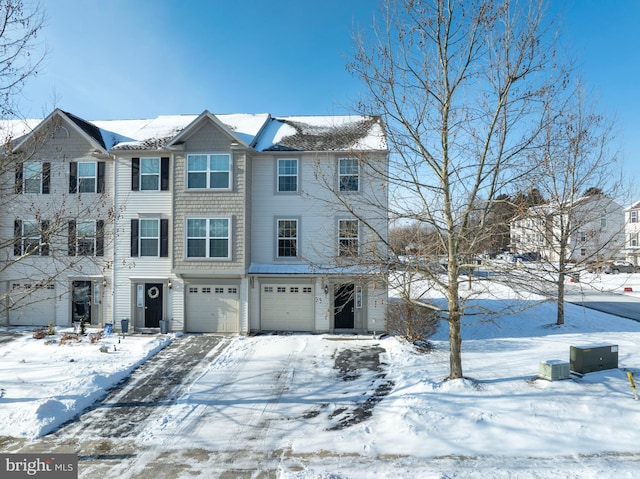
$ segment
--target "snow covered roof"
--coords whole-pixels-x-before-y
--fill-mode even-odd
[[[88,121],[68,112],[55,110],[67,117],[88,137],[107,150],[121,151],[134,150],[157,150],[166,148],[198,120],[207,117],[228,129],[230,135],[246,145],[252,147],[257,151],[338,151],[387,150],[387,145],[380,117],[370,116],[307,116],[273,117],[269,113],[255,114],[212,114],[206,111],[199,115],[163,115],[150,119],[110,120],[96,120]],[[0,133],[5,138],[22,138],[43,123],[42,119],[27,120],[8,120],[0,122]]]

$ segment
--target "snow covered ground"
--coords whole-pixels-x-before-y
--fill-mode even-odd
[[[238,459],[246,470],[254,466],[255,473],[241,477],[275,477],[283,479],[436,478],[637,478],[640,460],[640,401],[636,401],[625,372],[630,371],[640,380],[640,323],[567,304],[565,326],[555,326],[555,305],[529,298],[535,306],[504,316],[475,316],[464,319],[463,368],[468,379],[445,381],[449,367],[446,323],[433,338],[434,349],[427,354],[396,338],[358,338],[309,335],[237,337],[208,367],[177,402],[152,419],[138,438],[137,447],[145,451],[136,461],[113,469],[115,478],[143,477],[144,459],[186,450],[209,451],[176,477],[217,477],[216,452],[249,452]],[[25,335],[0,346],[0,436],[24,437],[31,442],[74,416],[161,347],[172,337],[128,337],[119,344],[116,335],[100,341],[110,351],[101,354],[98,345],[86,341],[64,345],[48,344]],[[620,367],[556,382],[536,378],[540,361],[559,359],[568,362],[570,346],[618,345]],[[383,348],[380,371],[361,371],[346,382],[335,368],[335,357],[341,353],[376,346]],[[473,299],[479,308],[503,309],[514,303],[507,287],[495,285]],[[640,292],[640,274],[590,277],[595,287],[621,292],[625,286]],[[377,390],[384,390],[369,419],[349,424],[349,414]],[[81,464],[80,477],[89,477],[90,470]]]

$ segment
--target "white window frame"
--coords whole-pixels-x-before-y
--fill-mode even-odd
[[[300,222],[298,218],[276,218],[276,258],[281,259],[294,259],[299,257],[300,253],[300,246],[299,242],[300,234]],[[281,229],[280,224],[283,222],[292,222],[295,226],[295,236],[281,236]],[[293,248],[295,251],[295,255],[280,255],[281,249],[280,245],[281,241],[286,242],[293,241]],[[286,248],[290,249],[291,245]]]
[[[300,163],[298,158],[280,158],[276,160],[276,191],[279,193],[285,193],[294,194],[299,192],[300,186]],[[295,189],[281,189],[281,180],[286,178],[295,178]],[[292,166],[290,165],[295,165],[295,173],[292,173],[286,170]],[[284,171],[281,171],[281,165]]]
[[[232,173],[233,167],[231,154],[224,152],[218,152],[216,153],[196,153],[188,154],[185,161],[186,178],[185,183],[187,190],[203,190],[226,191],[232,191]],[[192,174],[205,174],[205,186],[200,186],[194,187],[190,186],[189,175]],[[212,175],[221,173],[227,175],[227,183],[225,187],[213,186],[211,184]],[[202,157],[206,158],[206,167],[203,169],[191,169],[189,164],[190,159],[194,159],[197,157]],[[212,161],[225,156],[228,162],[227,169],[219,169],[212,167]]]
[[[231,217],[212,217],[208,218],[196,217],[186,218],[185,225],[185,258],[191,260],[227,260],[231,259],[231,252],[232,248],[231,241],[232,222]],[[189,256],[189,240],[205,240],[205,256]],[[211,256],[211,240],[227,240],[227,251],[225,256]],[[189,221],[205,221],[205,232],[204,236],[189,236]],[[227,236],[215,236],[211,235],[211,221],[226,221]]]
[[[160,257],[161,228],[160,219],[158,218],[140,218],[138,221],[138,256],[143,257]],[[144,230],[143,225],[145,223],[156,223],[156,236],[145,236],[143,233]],[[156,243],[155,254],[144,254],[143,241],[155,241]]]
[[[77,161],[77,191],[79,194],[86,193],[96,193],[97,189],[98,177],[98,166],[97,162],[93,161]],[[92,174],[87,174],[82,172],[84,166],[92,164],[94,171]],[[93,189],[83,189],[83,185],[88,181],[93,181]]]
[[[21,239],[22,243],[22,250],[23,254],[37,255],[41,255],[42,236],[41,225],[40,221],[34,220],[23,220],[22,223]]]
[[[139,159],[139,191],[160,191],[161,187],[161,157],[143,157]],[[144,187],[144,178],[156,177],[156,188],[148,188]],[[153,161],[157,163],[157,171],[152,172],[145,172],[145,167],[149,162]]]
[[[636,210],[632,210],[634,211],[630,211],[630,223],[637,223],[638,221],[638,211]]]
[[[351,158],[339,158],[338,163],[338,186],[340,192],[360,192],[360,180],[361,176],[360,171],[360,164],[357,159]],[[351,188],[352,184],[350,178],[355,178],[355,189]],[[355,166],[355,172],[352,170]]]
[[[41,162],[23,162],[22,176],[23,174],[22,181],[23,183],[22,188],[22,192],[28,194],[38,194],[42,193],[42,188],[43,166]],[[34,185],[37,180],[38,187],[36,191],[31,191],[28,185],[30,180]]]
[[[97,242],[97,225],[95,220],[77,220],[75,224],[75,242],[76,256],[87,256],[91,257],[96,256]],[[91,242],[91,251],[89,255],[85,249],[81,248],[81,241],[88,245]],[[83,227],[87,227],[86,232],[82,233]],[[90,233],[88,226],[92,227]]]
[[[358,220],[353,218],[349,219],[338,219],[338,256],[358,256],[359,252],[360,236],[360,225]],[[346,229],[343,229],[343,224],[346,225],[347,223],[352,225],[355,224],[355,236],[351,235],[345,235],[345,233],[352,233],[352,226],[345,226]]]
[[[629,236],[629,246],[632,247],[637,247],[638,245],[638,233],[636,232],[634,233],[630,233]]]

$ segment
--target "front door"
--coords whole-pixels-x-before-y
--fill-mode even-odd
[[[354,298],[354,284],[337,285],[334,291],[334,329],[354,329],[354,307],[355,303]]]
[[[163,311],[163,283],[145,283],[144,324],[146,328],[158,328],[162,319]]]
[[[91,323],[91,305],[92,281],[72,281],[72,322],[80,322]]]

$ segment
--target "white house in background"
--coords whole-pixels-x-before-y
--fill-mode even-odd
[[[624,244],[624,213],[621,206],[613,200],[602,195],[595,195],[578,198],[570,208],[550,205],[540,205],[529,208],[524,214],[513,219],[510,224],[511,248],[512,253],[534,252],[551,262],[559,261],[559,239],[562,226],[567,224],[570,232],[566,260],[576,262],[592,259],[605,260],[619,256]]]
[[[95,179],[95,192],[81,197],[101,198],[107,217],[101,224],[102,209],[85,207],[77,210],[83,241],[93,238],[93,248],[76,246],[76,250],[91,252],[92,266],[72,267],[66,277],[44,273],[37,283],[54,285],[44,304],[56,302],[56,314],[45,307],[32,323],[68,325],[74,320],[74,288],[89,287],[92,324],[114,323],[118,327],[122,319],[129,319],[132,330],[155,330],[161,323],[173,331],[247,333],[253,331],[385,331],[387,286],[360,260],[371,251],[382,250],[387,231],[387,184],[378,172],[387,170],[388,152],[381,122],[377,117],[360,116],[275,118],[269,115],[214,115],[207,111],[199,115],[162,116],[151,120],[117,120],[88,122],[58,110],[51,117],[60,118],[71,141],[55,142],[41,157],[55,159],[54,150],[66,166],[51,168],[60,183],[70,183],[75,174],[69,163],[81,164],[76,180],[84,185]],[[27,281],[1,272],[0,285],[7,291]],[[59,199],[68,194],[57,185],[50,197]],[[91,220],[95,223],[95,237],[84,231]],[[25,288],[28,305],[38,292]],[[18,324],[14,312],[0,322]],[[71,222],[64,247],[71,251]],[[50,258],[37,257],[40,272]],[[28,242],[30,231],[21,231],[20,238]],[[5,228],[2,235],[12,237],[15,231]],[[36,178],[27,165],[29,181]],[[49,177],[42,166],[41,178]]]
[[[624,251],[627,261],[629,261],[636,265],[640,265],[640,245],[639,241],[640,233],[640,223],[639,219],[640,215],[640,202],[637,202],[624,210],[625,220],[625,247]]]

